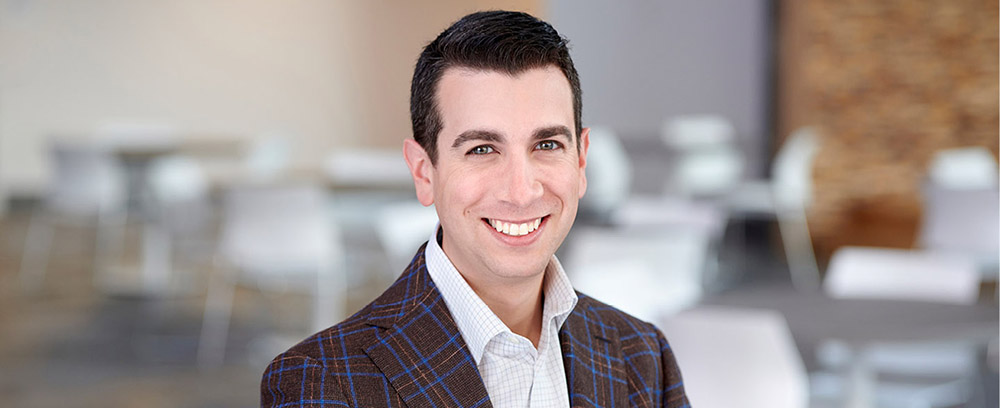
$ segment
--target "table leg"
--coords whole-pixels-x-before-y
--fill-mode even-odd
[[[166,293],[171,269],[171,241],[164,227],[155,221],[150,222],[146,221],[143,226],[142,261],[143,291],[148,295],[162,295]]]
[[[868,364],[866,353],[862,350],[854,354],[849,370],[848,387],[848,391],[846,407],[851,408],[869,408],[873,406],[874,382],[875,376]]]

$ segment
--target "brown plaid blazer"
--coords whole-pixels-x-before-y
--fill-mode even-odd
[[[441,295],[427,273],[422,246],[411,264],[397,281],[378,298],[347,320],[312,336],[276,357],[264,372],[261,385],[261,407],[492,407],[476,365]],[[578,303],[559,333],[572,407],[689,407],[677,365],[666,339],[655,327],[580,293]]]

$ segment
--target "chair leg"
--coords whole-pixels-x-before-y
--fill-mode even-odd
[[[800,209],[784,210],[779,216],[779,228],[787,259],[793,285],[800,291],[814,291],[820,289],[820,277],[804,210]]]
[[[27,292],[38,292],[44,280],[50,255],[54,232],[53,227],[39,211],[35,211],[30,218],[23,251],[19,276],[22,288]]]
[[[172,241],[164,226],[154,222],[149,222],[143,226],[142,249],[142,272],[144,289],[148,294],[163,295],[167,292],[172,271]]]
[[[96,245],[92,276],[92,280],[95,287],[100,287],[110,279],[108,272],[113,260],[120,259],[123,247],[126,224],[126,213],[110,213],[106,211],[99,211],[96,229]]]
[[[849,394],[845,406],[851,408],[866,408],[873,406],[874,394],[874,383],[877,378],[868,363],[867,358],[864,353],[857,353],[849,368],[848,379]]]
[[[205,306],[197,358],[198,365],[204,368],[217,367],[223,363],[229,327],[230,323],[235,286],[235,282],[228,268],[218,269],[210,281]]]

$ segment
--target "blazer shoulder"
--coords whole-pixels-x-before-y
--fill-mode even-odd
[[[399,319],[405,319],[422,306],[434,302],[436,291],[426,271],[422,246],[411,264],[385,292],[346,320],[312,335],[275,357],[264,371],[261,386],[261,406],[288,406],[298,404],[313,404],[373,407],[380,406],[404,406],[402,396],[391,391],[390,381],[368,353],[387,339],[386,330],[394,328]],[[370,390],[384,390],[380,394]]]
[[[289,356],[298,356],[311,358],[324,363],[328,360],[345,357],[358,347],[362,349],[374,343],[376,327],[371,326],[368,322],[372,305],[370,304],[356,314],[341,322],[318,332],[306,338],[279,355],[276,359]]]
[[[366,354],[366,350],[378,342],[378,327],[369,323],[372,305],[370,304],[356,314],[344,321],[312,335],[273,358],[262,375],[261,386],[261,407],[277,407],[301,404],[305,406],[320,401],[326,406],[395,406],[392,399],[363,391],[367,389],[387,389],[388,383]]]
[[[309,401],[322,401],[326,403],[347,405],[340,376],[327,374],[337,372],[337,368],[331,368],[331,364],[343,360],[341,353],[328,341],[334,337],[324,335],[335,331],[337,325],[310,337],[272,359],[262,374],[260,390],[260,406],[265,407],[276,407],[300,404]]]
[[[585,294],[578,292],[578,302],[576,307],[585,313],[595,316],[601,323],[615,328],[619,333],[622,338],[639,335],[647,336],[661,333],[659,329],[653,324],[640,319],[629,314],[615,307],[600,301]]]
[[[684,390],[683,380],[672,349],[663,333],[653,324],[637,318],[614,307],[599,301],[579,292],[577,307],[587,325],[614,328],[617,332],[622,357],[627,368],[627,382],[630,388],[630,404],[642,406],[685,407],[690,406]]]
[[[434,285],[426,271],[424,256],[425,243],[418,250],[410,264],[395,282],[380,295],[357,312],[343,321],[311,336],[290,348],[285,354],[299,355],[321,360],[325,360],[334,357],[346,357],[377,343],[376,332],[379,328],[391,328],[398,319],[405,315],[417,305],[426,300],[427,296],[437,293]]]

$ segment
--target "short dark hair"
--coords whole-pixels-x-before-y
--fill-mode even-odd
[[[561,36],[550,24],[523,12],[499,11],[484,11],[467,15],[450,26],[424,48],[416,64],[411,85],[410,106],[413,137],[429,155],[432,164],[437,162],[436,141],[443,126],[436,100],[436,88],[445,70],[452,67],[461,67],[479,70],[490,70],[516,75],[530,69],[553,65],[557,66],[566,77],[571,87],[575,129],[578,150],[582,128],[581,122],[582,100],[579,78],[568,50],[568,40]]]

